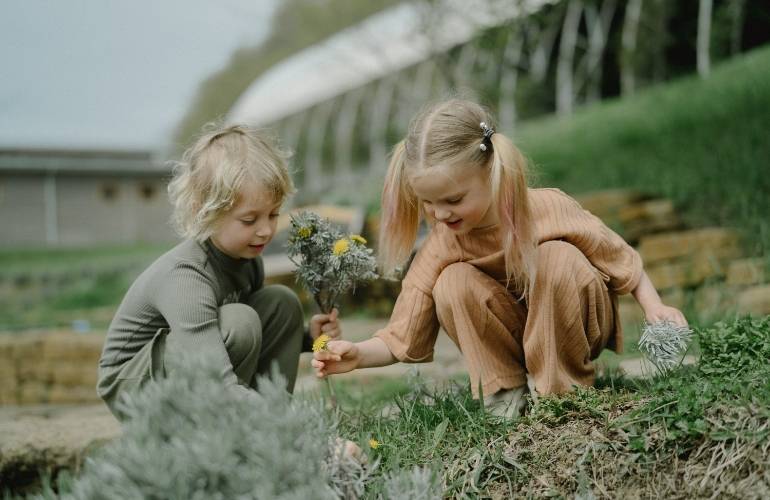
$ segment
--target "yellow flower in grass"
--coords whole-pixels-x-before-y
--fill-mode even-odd
[[[311,236],[313,231],[311,227],[300,227],[297,232],[298,237],[302,239],[303,239],[307,238]]]
[[[369,445],[371,449],[376,449],[380,447],[381,445],[381,443],[377,440],[372,438],[372,439],[369,440]]]
[[[350,246],[350,241],[346,238],[337,240],[334,244],[333,249],[333,254],[337,256],[341,255],[347,252]]]
[[[350,240],[354,241],[363,245],[367,245],[367,240],[361,236],[356,234],[350,236]]]
[[[322,334],[314,340],[312,348],[312,352],[326,351],[328,343],[332,338],[325,334]]]

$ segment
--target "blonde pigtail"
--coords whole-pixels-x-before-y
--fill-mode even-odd
[[[530,211],[526,178],[527,168],[527,161],[517,147],[504,134],[496,133],[490,139],[493,146],[493,155],[490,173],[490,180],[492,188],[492,196],[498,208],[500,221],[503,231],[503,249],[507,280],[513,281],[516,289],[522,290],[524,297],[528,296],[535,275],[536,257],[536,249],[535,234]]]
[[[385,274],[392,274],[395,269],[406,261],[416,240],[419,223],[419,209],[417,200],[409,185],[406,173],[406,149],[405,142],[401,141],[394,147],[385,178],[381,202],[381,221],[379,239],[379,257]]]

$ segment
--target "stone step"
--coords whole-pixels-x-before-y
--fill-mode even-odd
[[[731,262],[727,270],[726,283],[731,286],[742,285],[756,285],[765,282],[766,278],[766,273],[767,261],[762,258],[748,258],[736,260]]]
[[[770,284],[751,287],[743,291],[738,295],[737,302],[737,311],[742,314],[763,315],[770,315]]]
[[[619,210],[627,206],[649,199],[649,196],[635,190],[627,189],[609,189],[578,194],[574,197],[582,207],[603,220],[615,218]]]
[[[721,259],[739,257],[741,252],[739,235],[735,230],[727,228],[712,227],[644,236],[640,241],[638,250],[643,259],[645,266],[674,259],[698,255],[702,255],[704,259],[716,258]]]

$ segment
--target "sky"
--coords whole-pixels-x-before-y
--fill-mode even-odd
[[[0,147],[159,149],[167,147],[175,128],[191,104],[201,81],[225,66],[234,50],[241,46],[256,45],[266,37],[277,0],[32,0],[2,0],[0,7]]]

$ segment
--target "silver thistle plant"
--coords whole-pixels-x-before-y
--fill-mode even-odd
[[[87,458],[83,471],[68,484],[59,484],[59,493],[45,492],[36,499],[95,500],[122,498],[183,500],[192,499],[229,499],[329,500],[360,497],[374,469],[362,465],[340,453],[336,438],[338,421],[336,416],[324,413],[318,404],[292,396],[287,392],[285,379],[274,369],[271,377],[259,378],[258,391],[223,389],[220,371],[203,357],[191,356],[182,360],[171,376],[148,385],[138,393],[126,395],[121,408],[126,416],[121,437],[95,451]]]
[[[322,313],[329,313],[333,309],[338,298],[343,294],[355,289],[357,284],[377,279],[376,263],[372,250],[366,247],[366,240],[358,235],[345,235],[328,221],[313,212],[304,211],[291,216],[291,228],[287,246],[288,257],[297,267],[295,279],[310,291]]]
[[[443,496],[439,475],[433,470],[427,467],[419,467],[415,466],[410,470],[402,469],[389,473],[385,475],[385,494],[382,496],[383,500],[417,499],[426,500],[440,500]]]
[[[693,330],[686,326],[679,326],[669,321],[660,321],[652,323],[644,323],[641,337],[639,341],[639,349],[661,373],[666,373],[680,364],[691,341]]]

